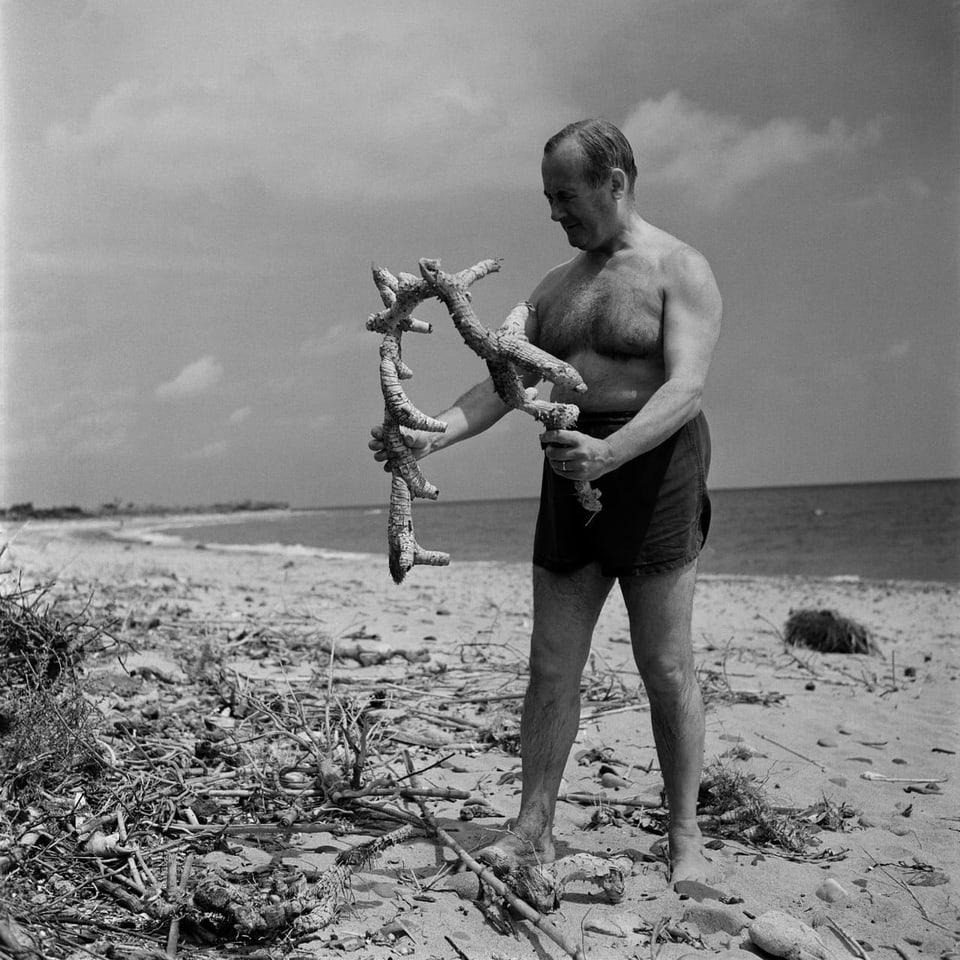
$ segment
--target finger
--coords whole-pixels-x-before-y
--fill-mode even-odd
[[[537,399],[538,395],[538,389],[535,387],[530,387],[525,389],[525,399],[528,401],[533,401]]]
[[[370,428],[371,436],[377,439],[382,439],[383,433],[383,429],[382,425],[377,425]]]

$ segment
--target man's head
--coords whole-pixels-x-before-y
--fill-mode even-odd
[[[626,177],[626,193],[632,196],[637,174],[637,170],[631,145],[619,128],[605,119],[587,119],[574,122],[566,126],[548,140],[544,148],[544,156],[553,154],[560,145],[568,141],[579,146],[582,158],[581,174],[585,182],[593,188],[601,186],[614,169],[621,169]]]
[[[551,218],[562,226],[571,245],[582,250],[602,250],[614,246],[626,222],[625,214],[632,206],[633,187],[636,177],[636,166],[630,145],[619,129],[607,121],[592,119],[570,124],[550,139],[545,146],[542,167],[544,193],[550,205]]]

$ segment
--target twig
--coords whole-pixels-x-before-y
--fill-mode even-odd
[[[886,875],[891,881],[905,890],[913,900],[925,921],[943,930],[951,929],[937,922],[930,918],[922,904],[913,892],[908,884],[890,874],[885,868],[883,864],[878,861],[867,851],[864,850],[873,862],[874,866]]]
[[[582,805],[603,805],[650,809],[659,809],[664,805],[660,799],[652,799],[637,797],[632,798],[614,799],[602,793],[573,792],[575,793],[560,793],[557,799]]]
[[[870,771],[861,772],[860,778],[865,780],[892,783],[943,783],[948,781],[949,777],[937,778],[897,778]]]
[[[844,944],[850,952],[860,960],[869,960],[868,956],[864,950],[856,940],[849,934],[830,916],[826,914],[825,922]],[[906,958],[906,960],[913,960],[913,958]]]
[[[426,804],[421,798],[417,797],[416,801],[420,809],[423,819],[430,831],[447,846],[456,853],[465,866],[473,872],[499,896],[506,900],[510,907],[531,923],[575,960],[586,960],[582,948],[568,939],[564,933],[551,924],[546,918],[527,903],[519,898],[488,868],[477,861],[451,836],[439,826]],[[404,756],[408,771],[412,771],[414,765],[406,751]]]
[[[826,772],[826,767],[818,762],[791,748],[761,733],[755,731],[755,735],[766,741],[771,743],[807,762],[818,767],[821,771]]]

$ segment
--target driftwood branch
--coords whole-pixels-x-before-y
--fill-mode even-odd
[[[525,334],[526,321],[535,307],[526,301],[519,303],[495,332],[480,324],[470,303],[469,286],[500,268],[498,260],[487,259],[453,275],[442,272],[439,260],[423,258],[419,263],[421,278],[400,272],[397,276],[374,264],[373,278],[385,308],[367,318],[367,330],[383,334],[380,350],[380,379],[385,408],[381,439],[388,454],[392,478],[388,524],[388,553],[391,576],[399,584],[415,564],[442,565],[449,563],[449,554],[425,549],[417,543],[412,522],[412,498],[437,499],[440,491],[424,477],[411,450],[405,445],[402,428],[444,433],[447,424],[422,412],[409,400],[400,381],[412,378],[412,372],[401,358],[401,336],[406,331],[430,333],[433,327],[411,316],[422,301],[436,297],[446,305],[455,326],[467,345],[486,362],[495,390],[505,403],[534,417],[548,429],[573,429],[580,411],[577,406],[528,398],[521,376],[521,370],[580,393],[588,389],[575,368],[530,343]],[[576,498],[591,515],[600,510],[599,493],[586,481],[575,481]]]

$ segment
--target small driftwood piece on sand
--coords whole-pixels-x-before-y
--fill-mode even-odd
[[[443,433],[447,424],[420,411],[408,398],[400,381],[411,378],[412,370],[402,361],[401,338],[405,331],[431,333],[433,326],[411,316],[414,309],[424,300],[438,296],[445,304],[465,343],[487,363],[496,392],[504,402],[533,416],[549,429],[573,429],[579,414],[579,407],[528,398],[518,371],[522,370],[583,393],[587,388],[578,372],[571,366],[529,343],[523,331],[533,306],[525,301],[512,310],[497,332],[491,332],[478,321],[471,306],[468,287],[486,275],[499,270],[499,261],[487,259],[453,275],[440,270],[440,260],[420,259],[421,279],[406,273],[395,275],[373,264],[373,277],[385,308],[367,318],[366,329],[382,334],[380,353],[380,379],[385,408],[381,438],[388,453],[392,477],[388,524],[388,552],[390,572],[395,582],[400,584],[414,564],[448,565],[450,554],[423,549],[416,541],[412,519],[412,498],[438,499],[439,490],[424,477],[413,454],[404,442],[402,428]],[[576,494],[584,509],[593,514],[600,510],[599,494],[585,481],[575,481]]]
[[[581,947],[572,941],[543,915],[511,891],[509,887],[495,875],[489,867],[477,861],[447,832],[438,824],[427,805],[422,798],[417,797],[416,801],[420,809],[423,822],[432,834],[455,853],[463,864],[500,897],[504,899],[514,911],[542,932],[575,960],[587,960]],[[410,777],[411,783],[416,787],[417,779],[413,774],[413,766],[408,753],[404,751],[404,758]]]

